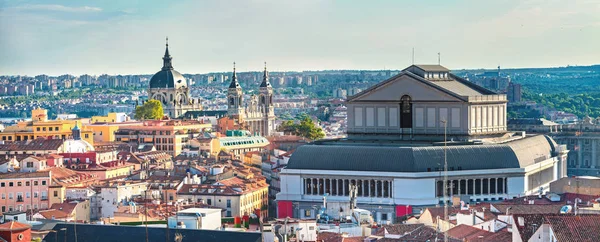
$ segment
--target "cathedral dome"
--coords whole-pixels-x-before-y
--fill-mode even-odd
[[[185,78],[177,71],[173,69],[169,69],[167,70],[162,70],[153,75],[150,81],[150,88],[174,88],[176,89],[182,87],[186,87],[187,85]]]
[[[187,83],[184,77],[180,73],[175,70],[172,65],[172,58],[169,53],[168,46],[168,41],[166,47],[165,54],[163,58],[163,66],[161,70],[155,74],[153,76],[150,81],[149,86],[151,88],[172,88],[176,89],[184,87],[187,87]]]

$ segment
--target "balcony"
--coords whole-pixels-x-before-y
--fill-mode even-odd
[[[49,200],[48,199],[48,197],[46,196],[42,196],[40,200],[45,201]]]
[[[21,197],[17,197],[16,202],[24,202],[23,198]]]

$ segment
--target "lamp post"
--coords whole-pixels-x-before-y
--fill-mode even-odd
[[[55,242],[58,242],[58,232],[55,230],[49,230],[49,234],[51,232],[55,233]]]
[[[443,120],[441,121],[444,125],[444,183],[443,187],[444,191],[444,218],[445,222],[448,222],[448,209],[447,192],[448,194],[447,188],[448,176],[447,171],[448,173],[447,152],[447,120]],[[444,232],[444,242],[448,242],[448,232],[447,234],[448,229],[447,228]]]
[[[65,231],[64,234],[64,242],[68,241],[67,240],[67,228],[62,228],[59,230],[64,231]]]

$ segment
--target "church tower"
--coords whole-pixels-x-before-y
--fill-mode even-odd
[[[235,64],[235,61],[233,64],[233,70],[232,79],[228,89],[228,93],[227,97],[228,103],[228,115],[232,116],[236,116],[241,119],[242,118],[243,108],[242,106],[243,102],[243,94],[242,89],[237,79]]]
[[[259,89],[259,101],[260,109],[263,115],[262,119],[263,119],[261,131],[262,130],[263,136],[267,136],[272,135],[274,128],[274,123],[275,119],[273,101],[273,89],[269,81],[268,73],[266,63],[265,61],[264,73],[263,74],[263,79]]]
[[[154,99],[160,101],[163,107],[165,114],[172,118],[177,118],[183,115],[188,111],[192,111],[201,110],[201,103],[196,99],[190,97],[190,90],[187,85],[187,80],[179,72],[174,69],[172,62],[172,58],[169,52],[168,37],[166,40],[165,50],[163,58],[163,66],[160,71],[153,75],[149,83],[148,95],[149,99]]]

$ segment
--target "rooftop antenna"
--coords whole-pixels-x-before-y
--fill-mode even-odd
[[[442,53],[438,52],[438,65],[441,65],[441,54]]]
[[[415,51],[413,46],[412,51],[412,65],[416,64],[415,63]]]

